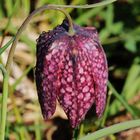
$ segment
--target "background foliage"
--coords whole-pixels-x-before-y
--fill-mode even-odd
[[[82,26],[95,26],[98,30],[101,42],[107,55],[109,68],[109,77],[110,83],[108,87],[108,95],[107,106],[104,115],[101,119],[97,119],[94,114],[94,109],[92,108],[87,115],[85,120],[81,126],[79,137],[80,137],[88,133],[109,125],[131,119],[140,117],[140,7],[139,9],[140,1],[138,0],[118,0],[118,1],[105,7],[102,7],[90,9],[67,9],[73,18],[74,22]],[[72,131],[64,113],[59,105],[53,118],[49,122],[44,122],[41,115],[34,82],[34,72],[35,60],[36,40],[41,32],[45,30],[46,31],[52,29],[63,21],[64,15],[56,11],[49,10],[34,17],[27,29],[24,32],[21,37],[17,47],[12,68],[12,73],[10,79],[10,91],[8,103],[8,113],[6,135],[6,140],[49,140],[53,139],[62,140],[66,140],[71,139]],[[73,0],[69,1],[63,0],[0,0],[0,63],[4,64],[7,57],[10,42],[9,41],[15,34],[23,21],[31,11],[45,4],[53,3],[56,4],[71,4],[75,5],[99,2],[99,0]],[[114,140],[115,139],[136,139],[140,137],[140,128],[109,136],[108,139]],[[1,90],[2,82],[0,82],[0,92]],[[2,77],[0,77],[0,81],[2,81]],[[0,96],[0,103],[1,101],[1,94]],[[5,48],[8,48],[5,52]]]

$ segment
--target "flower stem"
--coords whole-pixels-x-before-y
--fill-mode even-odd
[[[50,6],[62,8],[75,8],[86,9],[91,8],[98,7],[102,6],[107,5],[116,1],[118,0],[106,0],[104,1],[93,4],[79,5],[61,5],[49,4]]]
[[[4,140],[5,133],[6,119],[7,109],[7,105],[8,91],[8,77],[9,77],[7,72],[5,68],[4,68],[2,64],[0,64],[0,68],[3,74],[3,85],[2,98],[1,113],[0,119],[1,117],[0,124],[0,140]]]
[[[101,129],[91,134],[89,134],[86,136],[80,139],[81,140],[95,140],[100,139],[111,134],[118,133],[118,132],[132,128],[139,127],[140,125],[140,119],[136,120],[133,120],[120,123],[107,127],[103,129]]]
[[[84,125],[85,124],[81,123],[79,133],[79,137],[80,139],[83,135],[84,131]]]
[[[107,118],[109,106],[112,93],[113,92],[109,91],[108,94],[107,102],[104,114],[103,113],[103,117],[101,123],[101,127],[103,128],[105,124],[105,122]]]
[[[73,140],[78,140],[79,128],[80,127],[76,127],[73,131]]]
[[[47,5],[43,6],[37,9],[30,14],[24,21],[18,30],[15,37],[10,50],[6,65],[6,69],[8,74],[10,73],[11,62],[12,63],[15,50],[16,46],[17,43],[21,34],[25,29],[27,25],[30,21],[35,14],[36,16],[36,14],[41,12],[47,9],[48,10],[56,10],[60,11],[65,14],[68,19],[69,23],[69,33],[72,34],[74,33],[73,25],[72,20],[69,14],[68,13],[67,14],[65,10],[61,9],[56,6],[52,6]]]

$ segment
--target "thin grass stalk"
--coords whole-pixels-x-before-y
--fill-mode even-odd
[[[6,120],[7,116],[6,118],[7,110],[7,106],[8,92],[8,83],[9,75],[8,75],[6,70],[3,66],[3,65],[0,64],[0,68],[3,74],[3,85],[2,98],[1,111],[1,115],[0,119],[1,117],[0,124],[0,140],[4,140],[5,134]]]

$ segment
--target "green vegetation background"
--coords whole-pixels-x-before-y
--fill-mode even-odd
[[[140,117],[140,7],[140,0],[119,0],[116,2],[104,7],[88,9],[66,9],[72,17],[74,22],[82,26],[95,26],[98,30],[100,39],[107,56],[109,68],[109,81],[107,107],[103,117],[98,120],[89,113],[91,117],[87,117],[80,130],[80,136],[85,135],[86,133],[94,131],[102,127],[126,120]],[[49,122],[44,123],[40,111],[36,96],[36,92],[32,93],[31,92],[36,90],[27,91],[23,92],[22,90],[26,90],[20,86],[25,78],[32,83],[30,88],[35,89],[33,74],[35,63],[36,40],[42,31],[47,31],[52,29],[63,21],[64,15],[59,12],[51,10],[48,10],[34,17],[22,35],[18,45],[19,49],[15,55],[14,64],[11,76],[13,80],[11,86],[12,90],[10,92],[8,106],[8,117],[6,133],[6,140],[37,140],[48,139],[57,136],[57,140],[70,139],[71,135],[71,130],[67,121],[59,118],[60,114],[56,115],[57,119],[52,119],[51,123]],[[73,0],[69,1],[63,0],[0,0],[0,44],[1,48],[14,36],[23,21],[31,11],[45,4],[69,4],[78,5],[99,2],[99,0]],[[2,48],[0,51],[0,62],[5,64],[6,52],[2,53]],[[57,135],[49,134],[52,132],[57,132],[57,130],[53,130],[56,126],[61,129]],[[21,70],[19,74],[15,76],[16,68]],[[110,139],[116,139],[119,135],[110,136]],[[1,92],[2,81],[0,83],[0,90]],[[63,139],[59,136],[62,135]],[[0,96],[0,102],[1,100],[1,94]],[[126,107],[130,107],[130,110]]]

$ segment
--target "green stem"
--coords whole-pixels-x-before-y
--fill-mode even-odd
[[[91,8],[98,7],[102,6],[107,5],[116,1],[118,0],[106,0],[98,3],[92,4],[88,5],[90,4],[82,5],[58,5],[50,4],[50,6],[62,8],[78,8],[82,9],[80,8],[84,9]]]
[[[76,127],[73,131],[73,140],[78,140],[79,127]]]
[[[17,32],[14,40],[10,50],[6,65],[6,69],[9,75],[10,71],[11,63],[12,63],[15,50],[17,43],[21,34],[25,29],[27,25],[30,21],[35,14],[36,16],[36,14],[41,12],[47,9],[48,10],[58,10],[65,14],[68,19],[69,23],[69,33],[72,34],[74,33],[73,25],[72,20],[69,14],[64,11],[64,10],[59,8],[56,6],[57,7],[46,5],[44,6],[43,6],[39,8],[34,11],[25,19],[23,23],[20,27]]]
[[[81,138],[83,136],[84,130],[84,125],[83,122],[80,126],[79,138]]]
[[[0,124],[0,140],[4,140],[5,133],[6,121],[7,110],[7,106],[8,92],[8,77],[9,77],[7,73],[5,67],[4,69],[3,65],[0,64],[0,68],[3,74],[3,84],[2,99],[1,111],[1,115],[0,119],[1,117]]]
[[[109,91],[108,94],[107,102],[105,111],[103,115],[103,118],[101,122],[101,127],[104,127],[107,117],[108,113],[109,106],[112,93],[112,92]]]
[[[79,140],[96,140],[102,138],[111,134],[117,133],[131,128],[139,127],[140,125],[140,119],[136,120],[128,121],[120,123],[107,127],[103,129],[101,129],[97,131],[82,138]]]
[[[108,82],[108,86],[110,89],[111,91],[112,89],[112,94],[121,102],[128,111],[129,112],[130,112],[133,117],[136,118],[137,114],[135,114],[135,112],[133,110],[125,100],[116,90],[113,86],[109,80]]]

